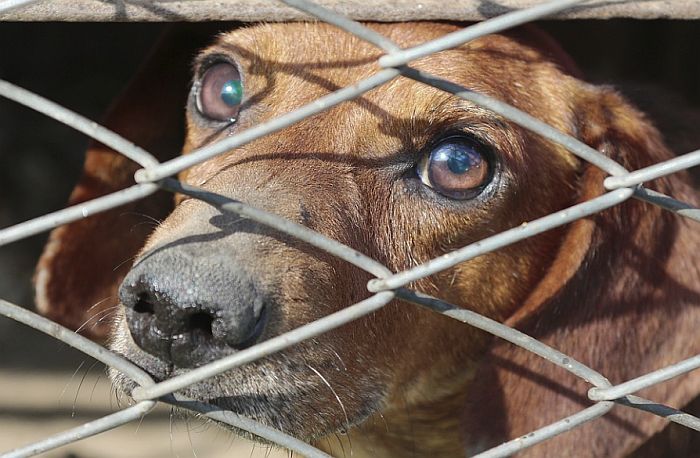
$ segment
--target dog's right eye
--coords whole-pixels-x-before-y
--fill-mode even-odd
[[[240,73],[235,66],[229,63],[216,63],[205,71],[196,93],[196,103],[198,111],[204,116],[213,120],[232,123],[236,121],[243,95]]]
[[[463,136],[454,136],[444,140],[432,148],[429,154],[423,157],[418,166],[417,172],[423,183],[445,197],[457,200],[466,200],[475,197],[482,191],[492,178],[492,167],[489,160],[488,149],[473,139]]]

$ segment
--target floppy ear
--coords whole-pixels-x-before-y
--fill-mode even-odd
[[[646,203],[630,200],[618,206],[570,225],[551,267],[522,307],[506,322],[601,373],[614,384],[639,376],[698,353],[700,342],[696,337],[700,321],[700,288],[698,284],[700,259],[700,232],[678,217]],[[465,432],[468,442],[480,441],[486,448],[523,435],[584,409],[592,404],[585,396],[589,385],[576,377],[527,351],[503,342],[498,342],[483,363],[469,392],[469,403],[479,407],[478,412],[496,412],[487,416],[474,415],[475,408],[465,411]],[[597,90],[586,87],[574,105],[580,120],[577,128],[582,141],[607,154],[630,170],[662,161],[672,156],[651,124],[615,92],[607,89]],[[617,407],[607,415],[523,452],[518,456],[620,456],[630,454],[667,424],[662,418],[633,409]],[[700,392],[700,373],[695,372],[645,390],[639,395],[681,409]],[[648,187],[692,203],[694,199],[686,174],[676,174],[672,178],[655,180]],[[604,173],[592,165],[585,165],[579,184],[581,202],[602,194]]]
[[[104,337],[109,330],[110,318],[118,302],[117,289],[137,253],[154,226],[168,214],[172,207],[172,196],[161,191],[153,196],[59,227],[51,233],[35,273],[36,304],[39,311],[59,323],[96,338]],[[167,160],[180,152],[184,137],[184,109],[189,88],[189,64],[198,49],[210,36],[211,26],[181,26],[170,28],[161,38],[144,65],[107,114],[104,125],[155,155],[160,160]],[[133,174],[140,167],[120,154],[94,141],[87,150],[82,177],[71,194],[69,203],[73,205],[134,185]]]

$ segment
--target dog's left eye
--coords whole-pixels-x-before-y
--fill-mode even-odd
[[[460,200],[470,199],[477,196],[489,182],[491,175],[490,165],[487,156],[487,148],[477,142],[465,137],[455,137],[444,140],[433,148],[428,155],[424,156],[418,165],[418,174],[423,183],[437,192],[449,198]]]
[[[208,118],[219,121],[234,122],[237,118],[243,96],[243,92],[240,74],[235,66],[229,63],[217,63],[208,68],[202,77],[201,82],[196,94],[197,109],[203,115]]]

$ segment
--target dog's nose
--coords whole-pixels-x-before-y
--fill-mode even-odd
[[[258,291],[253,280],[234,260],[219,253],[213,253],[210,247],[204,249],[197,245],[182,245],[156,250],[143,258],[127,275],[119,290],[120,299],[126,309],[126,318],[129,330],[136,344],[148,353],[181,367],[195,367],[236,350],[245,348],[255,343],[262,333],[265,324],[266,306],[265,295]]]

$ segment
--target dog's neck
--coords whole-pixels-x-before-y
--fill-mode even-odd
[[[467,390],[463,386],[452,393],[419,405],[406,405],[387,410],[373,416],[359,427],[352,429],[348,434],[331,436],[320,441],[316,446],[337,457],[369,458],[427,456],[438,457],[464,456],[467,446],[464,442],[461,421],[465,403]]]

